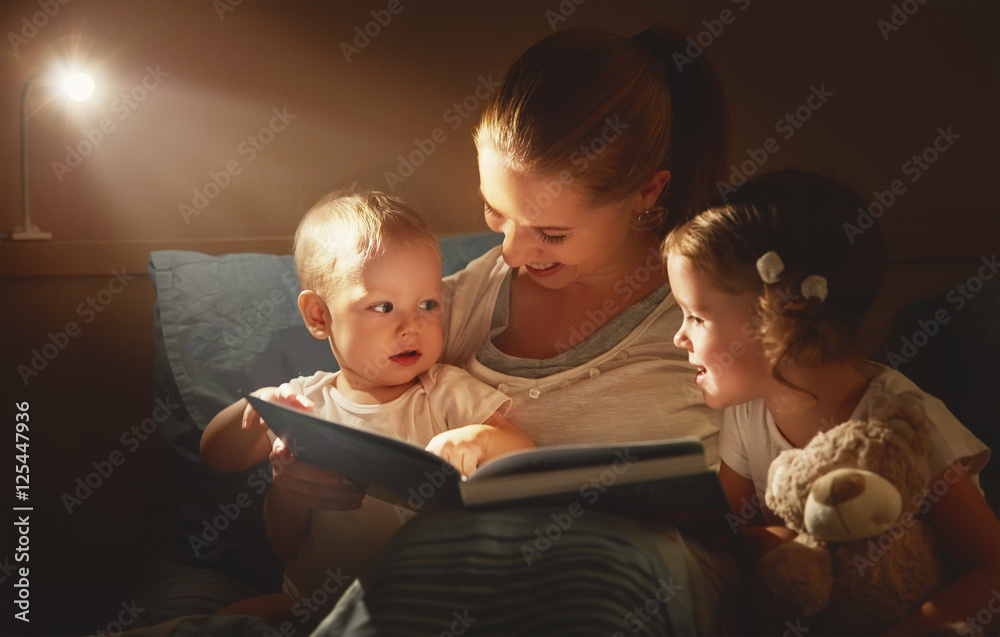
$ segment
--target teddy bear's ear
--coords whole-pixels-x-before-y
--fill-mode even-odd
[[[769,466],[767,486],[765,493],[765,503],[768,509],[783,520],[788,527],[799,532],[804,531],[803,520],[803,514],[805,503],[805,495],[808,491],[808,481],[812,479],[808,472],[801,472],[801,466],[798,470],[793,466],[803,453],[801,449],[788,449],[781,452]],[[802,478],[792,479],[792,475],[798,476],[802,474]]]

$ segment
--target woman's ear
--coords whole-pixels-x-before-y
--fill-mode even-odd
[[[331,334],[331,317],[325,302],[319,294],[312,290],[303,290],[299,295],[297,300],[300,313],[306,326],[316,339],[327,340]]]
[[[643,212],[648,210],[654,206],[659,198],[663,190],[669,182],[671,177],[670,171],[666,170],[657,170],[649,181],[639,192],[639,200],[636,206],[636,212]]]

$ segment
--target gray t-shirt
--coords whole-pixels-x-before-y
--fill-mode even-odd
[[[503,261],[499,246],[469,264],[467,268],[445,279],[445,350],[441,361],[465,367],[474,377],[510,396],[513,402],[507,418],[541,446],[555,444],[605,444],[695,436],[703,442],[710,465],[718,465],[717,441],[722,412],[710,410],[703,402],[701,390],[694,384],[695,370],[687,361],[687,353],[673,345],[672,338],[681,324],[682,313],[669,292],[659,288],[645,302],[627,298],[631,288],[622,287],[621,297],[613,300],[636,308],[625,312],[618,325],[580,327],[590,339],[552,359],[510,365],[483,348],[493,330],[497,303],[505,282],[512,271]],[[639,304],[646,302],[654,307],[647,310]],[[476,353],[487,352],[481,359]]]

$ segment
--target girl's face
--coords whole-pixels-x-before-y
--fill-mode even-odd
[[[590,205],[573,183],[571,173],[563,172],[551,177],[537,177],[513,172],[496,152],[485,148],[479,153],[480,190],[484,199],[486,221],[492,231],[504,233],[503,258],[511,268],[523,268],[539,286],[551,289],[560,289],[574,283],[593,284],[616,280],[642,250],[641,243],[645,238],[628,223],[629,215],[636,215],[631,201],[601,206]]]
[[[677,347],[687,350],[689,362],[698,368],[695,381],[702,390],[705,402],[710,408],[719,409],[744,403],[762,397],[770,375],[761,344],[754,338],[755,330],[751,322],[755,299],[751,293],[735,295],[718,289],[706,275],[695,268],[688,258],[671,254],[666,261],[670,284],[674,297],[684,314],[683,322],[673,341]]]

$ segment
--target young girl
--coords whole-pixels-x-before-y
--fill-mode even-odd
[[[669,280],[685,320],[673,339],[676,346],[687,350],[689,362],[697,367],[696,381],[709,407],[726,410],[720,437],[720,479],[734,512],[750,502],[760,503],[757,522],[744,536],[753,555],[794,537],[763,505],[769,464],[783,449],[803,447],[815,434],[847,420],[862,417],[880,398],[918,388],[898,371],[860,358],[855,350],[863,316],[878,293],[884,270],[884,243],[877,224],[858,236],[847,237],[843,229],[864,202],[848,189],[812,173],[789,170],[756,177],[726,199],[673,231],[664,243]],[[935,428],[930,472],[939,479],[948,470],[950,488],[927,513],[955,577],[911,616],[892,629],[891,634],[918,635],[946,621],[977,617],[1000,583],[1000,524],[980,493],[977,475],[988,459],[989,449],[958,422],[939,400],[924,393],[925,409]]]

